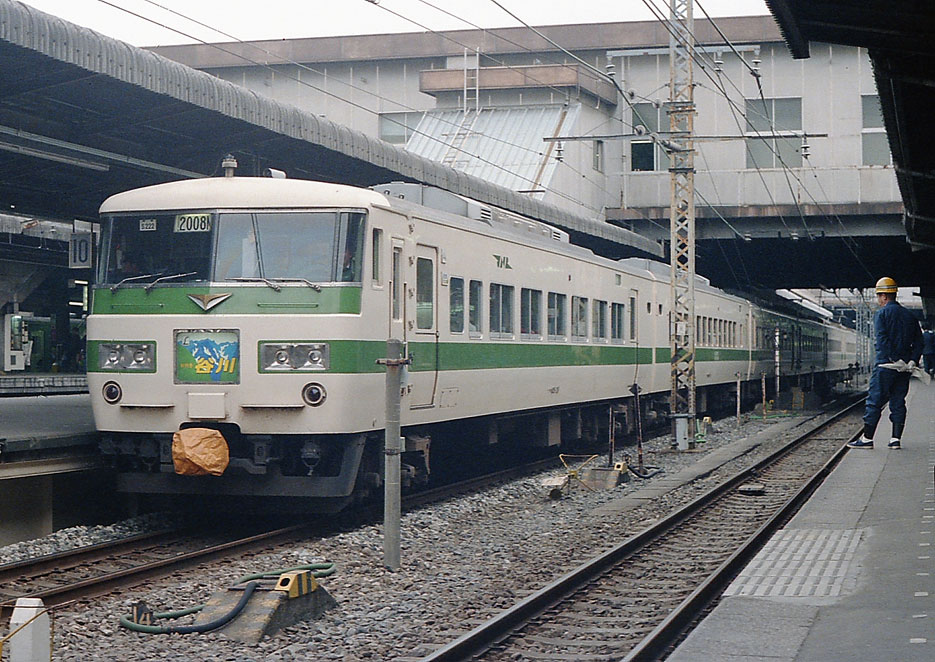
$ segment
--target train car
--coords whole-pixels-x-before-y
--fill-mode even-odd
[[[470,454],[496,453],[505,443],[549,447],[607,429],[612,411],[621,429],[632,429],[636,417],[629,386],[639,383],[646,417],[664,416],[670,384],[668,325],[668,266],[643,259],[608,260],[570,243],[567,234],[551,226],[433,188],[398,182],[368,189],[289,179],[225,177],[162,184],[118,194],[103,202],[100,261],[87,328],[88,381],[102,450],[118,470],[120,490],[138,493],[296,498],[330,511],[382,485],[385,376],[380,364],[389,337],[403,340],[410,363],[404,374],[401,422],[406,440],[403,462],[406,481],[425,481],[447,449],[430,443],[447,427],[480,431]],[[705,401],[728,398],[738,376],[758,388],[760,372],[774,370],[774,353],[767,341],[779,326],[794,345],[807,337],[807,351],[779,349],[784,376],[817,375],[828,384],[843,376],[855,358],[853,332],[835,325],[777,314],[714,288],[702,277],[696,284],[697,384]],[[180,475],[172,454],[177,431],[198,429],[219,432],[229,457],[222,475]]]

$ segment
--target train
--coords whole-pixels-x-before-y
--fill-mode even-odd
[[[406,358],[401,395],[403,484],[425,483],[447,464],[472,462],[507,450],[549,452],[572,440],[634,431],[638,417],[666,417],[670,390],[669,265],[642,258],[608,259],[570,242],[568,233],[542,222],[428,186],[398,182],[366,188],[297,179],[225,176],[154,185],[113,195],[102,204],[99,256],[87,328],[87,373],[95,424],[101,435],[101,451],[117,472],[118,489],[127,493],[183,498],[264,498],[297,501],[323,511],[334,511],[381,488],[383,474],[387,339],[401,340]],[[739,382],[743,397],[758,397],[761,374],[774,375],[777,359],[782,378],[819,391],[847,378],[856,363],[856,332],[831,321],[770,309],[718,289],[699,276],[695,285],[696,376],[699,412],[733,400]],[[224,455],[220,469],[180,472],[178,454],[187,437]],[[471,431],[466,448],[447,447],[450,431]],[[639,413],[630,387],[636,383],[641,392]]]

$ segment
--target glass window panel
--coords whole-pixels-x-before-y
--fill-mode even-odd
[[[449,303],[450,331],[453,333],[462,333],[464,329],[464,281],[462,278],[451,278],[449,284]]]
[[[572,336],[578,338],[587,338],[588,332],[588,298],[576,297],[572,297],[572,308],[571,312],[572,318],[571,322],[572,332]]]
[[[884,123],[880,103],[878,95],[864,95],[861,97],[862,107],[862,124],[863,128],[884,128]]]
[[[774,156],[771,150],[771,140],[767,139],[751,138],[745,139],[746,147],[746,162],[747,168],[769,168],[773,167]]]
[[[758,98],[754,99],[745,99],[745,115],[747,122],[747,131],[768,133],[770,132],[771,118],[770,105],[767,100]]]
[[[566,295],[550,292],[548,296],[548,332],[550,336],[558,337],[562,337],[566,335]]]
[[[501,333],[501,286],[496,284],[491,284],[489,290],[489,328],[491,335]]]
[[[632,122],[633,126],[642,125],[650,132],[657,132],[659,129],[659,110],[651,103],[639,103],[633,105]]]
[[[260,253],[261,275],[266,278],[303,278],[312,282],[324,282],[333,281],[333,269],[337,214],[328,212],[314,213],[283,213],[256,213]],[[354,269],[359,274],[360,223],[362,215],[352,213],[351,226],[345,233],[346,245],[350,260],[357,259],[357,265],[352,265],[348,275],[354,278]],[[302,237],[302,241],[296,241],[296,237]]]
[[[471,279],[469,286],[469,332],[481,334],[482,306],[481,298],[482,294],[482,282]]]
[[[786,139],[779,139],[775,141],[779,157],[782,157],[780,162],[777,158],[776,166],[781,168],[784,164],[787,167],[801,167],[802,163],[801,151],[801,140],[797,138],[790,138]]]
[[[392,263],[391,267],[392,271],[392,316],[395,321],[401,319],[401,295],[402,291],[401,272],[401,255],[402,249],[394,246],[392,256]]]
[[[606,331],[607,315],[607,302],[596,300],[593,302],[592,319],[592,336],[596,339],[606,339],[607,335]]]
[[[629,297],[629,311],[630,315],[629,324],[629,332],[630,340],[636,340],[637,327],[636,308],[636,297]]]
[[[623,341],[624,335],[625,305],[618,303],[613,303],[611,313],[612,340],[616,340]]]
[[[654,154],[655,154],[655,145],[651,142],[631,142],[631,171],[651,171],[655,170]]]
[[[219,225],[217,244],[217,254],[214,280],[221,281],[231,278],[254,278],[260,275],[256,236],[252,214],[240,213],[236,214],[224,214]]]
[[[541,291],[523,288],[521,291],[521,334],[537,336],[541,336]]]
[[[777,131],[793,130],[800,130],[802,127],[801,98],[781,98],[772,100],[774,111],[773,115],[775,127]]]
[[[862,143],[862,161],[863,165],[868,165],[885,166],[891,164],[891,156],[888,142],[886,134],[881,132],[874,133],[863,133],[861,137]]]
[[[431,259],[423,257],[418,257],[416,267],[416,329],[429,330],[434,327],[434,265]]]
[[[514,328],[514,286],[504,286],[501,286],[501,313],[500,317],[501,325],[501,333],[512,336]]]
[[[372,234],[371,276],[374,284],[382,284],[382,266],[381,262],[382,250],[382,241],[383,233],[382,229],[373,228]]]

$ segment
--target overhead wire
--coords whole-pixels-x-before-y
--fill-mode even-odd
[[[804,227],[811,237],[811,232],[805,220],[805,215],[798,202],[798,197],[792,187],[790,177],[795,180],[814,204],[820,208],[822,206],[801,179],[786,162],[773,142],[763,138],[761,133],[747,117],[749,110],[740,111],[739,107],[730,97],[723,85],[714,80],[697,58],[693,58],[701,67],[706,76],[713,82],[732,108],[732,113],[735,109],[746,118],[748,123],[757,135],[757,139],[765,140],[767,146],[779,162],[792,198]],[[762,88],[760,72],[749,65],[736,48],[724,34],[705,10],[701,7],[705,15],[728,46],[740,59],[754,77],[756,81],[759,99],[766,108],[766,100]],[[872,278],[872,274],[849,243],[848,238],[856,244],[856,240],[848,231],[840,217],[832,210],[831,215],[838,223],[844,232],[841,238],[846,247],[860,265]],[[766,121],[770,129],[772,140],[779,140],[773,118],[767,114],[759,113],[753,112]],[[728,75],[726,79],[736,91],[745,97],[743,92]],[[665,19],[659,16],[655,7],[650,7],[647,0],[642,1],[650,8],[661,22],[666,23]],[[761,180],[774,205],[775,201],[761,173]],[[755,156],[751,152],[750,156],[754,163],[755,169],[760,172]],[[818,179],[819,186],[826,198],[830,198]],[[789,229],[780,213],[780,220]],[[743,133],[738,121],[738,129]],[[722,78],[719,73],[718,78]]]
[[[213,44],[179,29],[167,25],[155,19],[143,15],[121,6],[110,0],[97,0],[101,3],[207,46],[211,47],[240,59],[246,62],[276,72],[271,66],[254,60],[240,53],[224,48],[218,44]],[[380,116],[379,112],[316,86],[297,77],[286,74],[281,74],[289,79],[369,113]],[[172,10],[164,8],[151,0],[144,0],[152,4],[158,6],[196,24],[228,37],[241,44],[247,43],[220,30]],[[527,182],[535,184],[533,180],[512,171],[503,166],[473,154],[460,150],[469,156]],[[596,212],[600,211],[565,193],[545,187],[546,191],[575,204],[585,206]],[[431,135],[413,130],[414,132],[446,145],[447,143]]]

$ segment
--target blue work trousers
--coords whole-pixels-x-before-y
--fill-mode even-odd
[[[888,401],[890,408],[889,420],[895,425],[904,426],[907,413],[905,398],[909,390],[910,374],[875,366],[871,375],[863,420],[864,424],[875,428],[880,418],[883,407]]]

